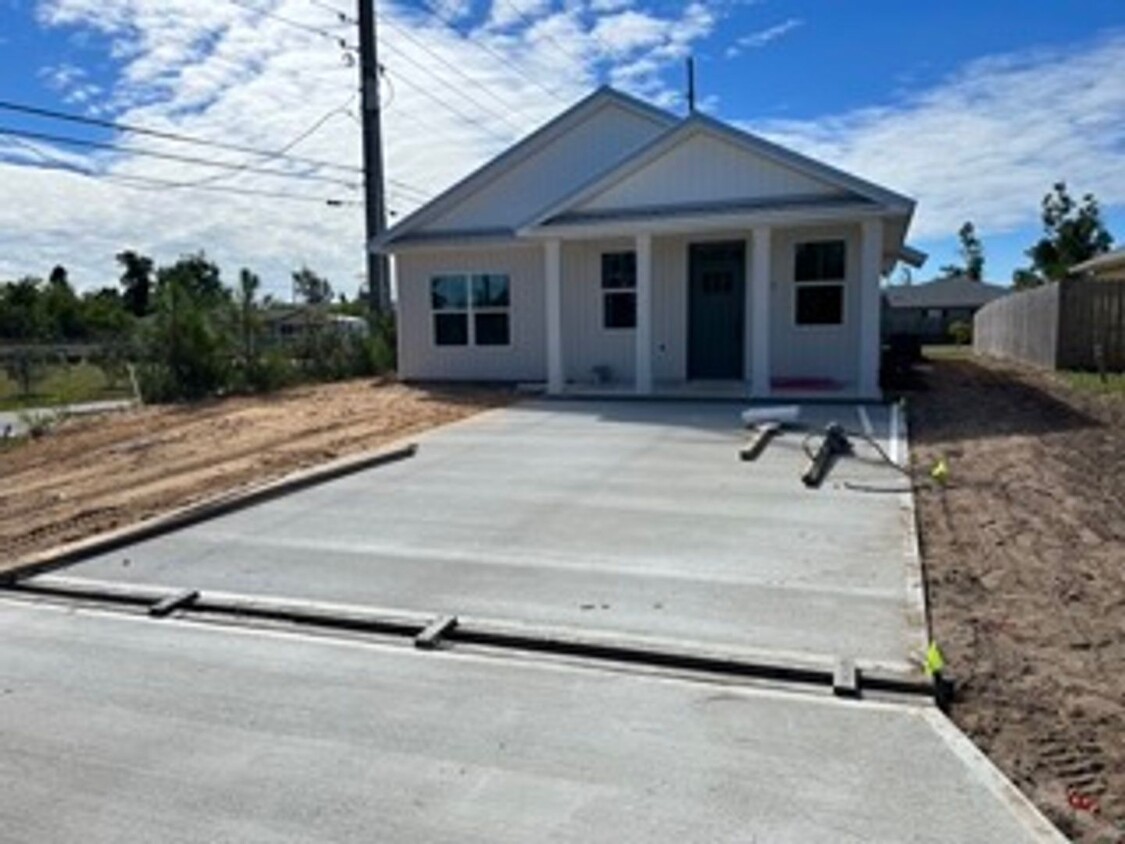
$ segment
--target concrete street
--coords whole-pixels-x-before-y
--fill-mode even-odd
[[[5,842],[310,842],[719,842],[994,842],[1062,841],[932,707],[847,702],[791,691],[767,691],[492,656],[416,652],[406,645],[316,639],[301,635],[25,604],[0,598],[0,829]]]

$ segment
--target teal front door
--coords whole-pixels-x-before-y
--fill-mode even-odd
[[[695,244],[690,246],[689,259],[688,376],[692,379],[744,379],[745,244],[740,242]]]

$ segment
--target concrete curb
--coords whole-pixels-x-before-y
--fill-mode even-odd
[[[0,573],[0,584],[6,584],[72,564],[86,558],[107,552],[225,515],[306,488],[362,471],[413,457],[417,453],[418,445],[410,444],[349,456],[290,474],[264,484],[219,495],[116,530],[83,539],[20,559],[11,567]]]
[[[923,629],[922,641],[917,643],[919,664],[924,664],[926,650],[933,636],[929,607],[929,600],[920,540],[920,525],[915,492],[912,488],[902,494],[901,503],[906,523],[907,603],[913,617],[919,620]],[[891,416],[896,433],[896,442],[892,443],[892,455],[898,458],[899,466],[910,468],[910,433],[905,400],[891,404]]]
[[[944,714],[934,709],[927,709],[920,713],[945,741],[950,750],[978,777],[983,787],[990,792],[1043,844],[1064,844],[1068,840],[1012,781]]]

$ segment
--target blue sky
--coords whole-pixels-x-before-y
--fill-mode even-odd
[[[955,257],[955,231],[965,219],[975,220],[986,244],[988,277],[1005,283],[1038,233],[1038,201],[1057,178],[1100,197],[1111,231],[1125,241],[1125,45],[1125,5],[1118,0],[908,3],[870,0],[861,4],[824,0],[477,0],[383,1],[390,204],[403,215],[601,82],[610,82],[674,110],[682,110],[683,58],[690,53],[697,59],[701,103],[715,115],[917,197],[920,206],[911,240],[933,256],[916,278],[928,278]],[[293,153],[342,165],[359,163],[354,70],[323,29],[354,43],[354,30],[324,7],[350,11],[352,0],[0,0],[0,98],[271,149],[305,135]],[[291,177],[308,170],[287,164],[288,176],[224,172],[202,166],[0,136],[0,277],[47,272],[55,262],[65,262],[83,287],[113,282],[113,253],[130,246],[169,261],[184,251],[207,248],[232,276],[240,264],[260,270],[274,293],[283,294],[289,269],[308,262],[351,293],[362,269],[362,218],[355,204],[329,208],[318,199],[358,200],[352,175],[320,183]],[[0,112],[0,127],[127,143],[136,149],[212,156],[237,165],[246,155],[196,149]],[[198,191],[197,184],[308,196],[309,202]],[[164,189],[130,180],[164,180],[180,187]]]

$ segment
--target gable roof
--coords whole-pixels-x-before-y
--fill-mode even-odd
[[[791,205],[820,196],[836,200],[864,200],[877,206],[909,215],[913,211],[914,200],[702,114],[696,113],[681,121],[609,172],[596,176],[556,203],[540,212],[522,228],[526,229],[545,224],[564,215],[580,215],[594,210],[586,207],[633,178],[643,178],[643,171],[655,167],[680,147],[702,136],[718,139],[742,152],[744,156],[766,162],[791,175],[790,186],[803,185],[805,190],[778,199]]]
[[[392,245],[437,245],[506,241],[577,221],[595,224],[607,220],[666,218],[669,226],[679,212],[709,220],[716,215],[749,215],[758,220],[812,214],[833,218],[856,211],[892,215],[898,244],[889,254],[896,260],[915,205],[912,199],[699,113],[682,119],[606,86],[601,88],[473,173],[375,239],[369,248],[389,252]],[[706,170],[709,190],[684,178],[684,158]],[[916,263],[920,256],[912,255],[907,262]]]
[[[888,305],[893,308],[939,308],[980,307],[1011,292],[1009,288],[985,282],[974,281],[964,276],[951,276],[924,283],[908,285],[898,285],[886,288],[884,294]]]
[[[1096,275],[1103,274],[1108,275],[1112,273],[1125,274],[1125,248],[1119,248],[1102,254],[1074,266],[1070,270],[1070,274],[1078,274],[1087,273]]]
[[[375,249],[414,235],[517,167],[573,131],[608,107],[613,107],[651,122],[653,126],[651,134],[656,135],[675,124],[678,118],[671,114],[607,86],[603,86],[457,183],[388,230],[370,245]],[[616,158],[609,166],[618,164]]]

